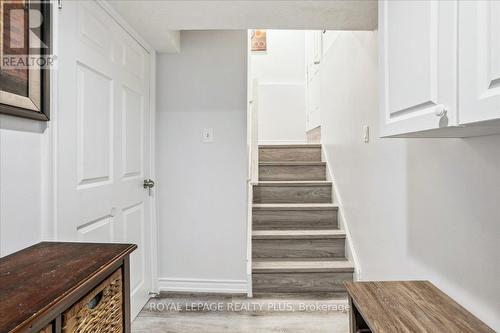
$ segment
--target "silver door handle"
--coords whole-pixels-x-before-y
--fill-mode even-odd
[[[151,187],[152,189],[155,185],[155,182],[153,180],[149,179],[145,179],[143,185],[144,189],[148,189],[149,195],[151,195]]]
[[[143,186],[145,189],[154,187],[155,185],[154,181],[150,179],[145,179],[143,185]]]

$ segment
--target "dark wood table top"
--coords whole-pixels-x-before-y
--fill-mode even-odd
[[[428,281],[387,281],[385,282],[345,282],[348,293],[357,309],[373,333],[406,332],[444,332],[463,333],[467,332],[474,333],[496,333],[493,330]]]
[[[24,326],[39,315],[45,312],[76,290],[86,282],[95,277],[136,249],[137,245],[129,244],[66,243],[60,242],[43,242],[30,247],[0,259],[0,332],[8,332]]]

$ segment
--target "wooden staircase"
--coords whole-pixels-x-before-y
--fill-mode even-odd
[[[326,180],[326,163],[321,161],[321,145],[304,144],[306,145],[267,145],[259,147],[259,183],[254,186],[253,211],[252,256],[253,256],[252,279],[254,293],[327,293],[346,292],[342,282],[353,279],[354,265],[346,259],[345,248],[346,233],[339,229],[337,219],[338,207],[333,204],[332,191],[332,183]]]

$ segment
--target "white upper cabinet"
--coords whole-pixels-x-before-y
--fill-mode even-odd
[[[461,123],[465,124],[500,118],[500,1],[459,1],[459,100],[460,110],[459,119]]]
[[[432,137],[461,137],[500,133],[500,1],[398,1],[380,0],[379,5],[379,75],[381,136]]]
[[[455,125],[457,121],[456,98],[456,1],[380,1],[379,6],[379,44],[380,101],[382,129],[382,137],[435,129]]]

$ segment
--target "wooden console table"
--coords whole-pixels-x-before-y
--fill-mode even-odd
[[[136,249],[137,245],[127,244],[65,243],[59,242],[43,242],[0,259],[0,333],[11,332],[67,333],[76,332],[130,332],[130,309],[129,254]]]
[[[386,282],[345,282],[351,308],[350,323],[351,333],[364,332],[380,333],[423,332],[482,333],[496,333],[493,330],[428,281],[390,281]]]

